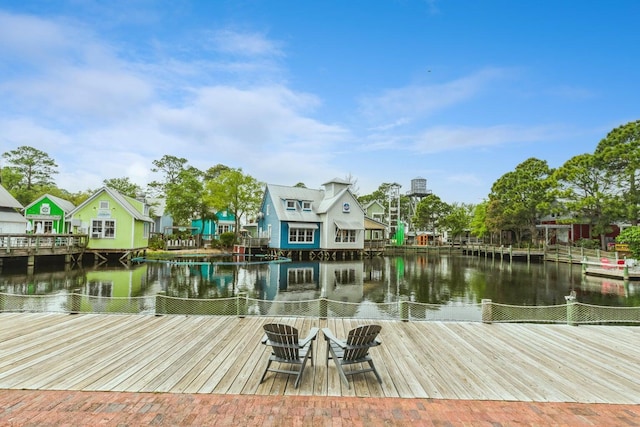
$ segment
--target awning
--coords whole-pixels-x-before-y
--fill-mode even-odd
[[[345,230],[362,230],[364,229],[364,225],[355,221],[351,221],[335,219],[334,222],[336,226],[340,229]]]
[[[305,223],[289,222],[288,225],[289,229],[317,229],[319,228],[317,224],[311,223]]]

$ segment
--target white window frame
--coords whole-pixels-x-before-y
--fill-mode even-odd
[[[315,236],[314,229],[308,228],[289,228],[288,239],[288,243],[293,244],[301,244],[299,243],[308,244],[313,244],[315,240]]]
[[[92,219],[91,224],[91,238],[106,239],[116,239],[116,219]]]
[[[285,202],[287,211],[288,210],[296,210],[296,202],[295,200],[287,199]]]
[[[310,201],[303,201],[302,204],[302,209],[305,211],[311,211],[312,207],[312,202]]]
[[[299,285],[310,284],[315,283],[314,274],[314,269],[310,267],[303,268],[291,268],[287,270],[287,285]]]
[[[352,243],[356,242],[357,234],[357,230],[352,230],[336,228],[335,242],[338,243]]]

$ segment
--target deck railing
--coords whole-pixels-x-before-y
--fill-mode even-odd
[[[640,307],[621,307],[599,306],[580,303],[567,297],[567,304],[548,306],[518,306],[495,303],[490,300],[483,300],[478,304],[453,304],[439,305],[405,301],[382,303],[353,303],[330,300],[325,298],[297,301],[273,301],[254,299],[242,294],[231,298],[209,299],[196,299],[172,297],[161,294],[141,297],[101,297],[75,293],[48,295],[20,295],[0,293],[0,312],[41,312],[163,315],[214,315],[249,316],[374,319],[408,321],[445,321],[499,323],[557,323],[574,325],[583,324],[640,324]]]
[[[46,249],[54,251],[59,250],[81,250],[85,248],[88,240],[88,236],[84,234],[0,234],[0,253],[25,252],[36,252],[42,249]]]

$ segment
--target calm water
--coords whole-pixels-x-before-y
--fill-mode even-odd
[[[187,257],[176,258],[171,262],[151,262],[138,264],[128,268],[120,265],[110,266],[75,268],[68,271],[52,266],[37,268],[34,274],[27,276],[25,268],[4,268],[0,273],[0,292],[19,294],[60,294],[74,291],[95,296],[122,297],[152,295],[162,291],[171,296],[194,298],[213,298],[233,296],[240,292],[246,292],[250,297],[269,300],[303,300],[324,297],[329,299],[350,302],[393,302],[404,299],[433,304],[464,303],[479,303],[484,297],[499,303],[518,305],[553,305],[565,303],[565,298],[572,290],[576,292],[577,301],[597,305],[624,306],[640,306],[640,283],[625,283],[621,281],[583,276],[579,265],[556,264],[551,262],[526,264],[451,254],[426,254],[420,255],[384,257],[350,262],[309,262],[234,264],[223,262],[223,258]]]

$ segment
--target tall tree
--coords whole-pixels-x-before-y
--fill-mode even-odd
[[[9,191],[23,204],[30,202],[44,189],[56,186],[52,176],[58,173],[55,161],[45,152],[29,146],[21,146],[14,150],[6,152],[2,155],[8,164],[4,169],[3,174],[13,180]]]
[[[263,184],[251,176],[243,173],[241,169],[230,169],[222,172],[215,180],[205,182],[205,201],[211,206],[220,211],[225,209],[234,214],[235,220],[235,233],[238,234],[240,229],[240,221],[243,216],[257,213],[258,212],[264,191]]]
[[[127,196],[134,198],[138,197],[143,191],[141,187],[133,182],[127,177],[122,177],[120,178],[115,178],[107,179],[103,180],[103,184],[107,187],[114,189],[120,193]]]
[[[418,229],[432,230],[435,233],[440,227],[444,219],[451,211],[451,207],[440,199],[436,194],[429,194],[422,199],[417,205],[415,214],[412,220],[414,226]]]
[[[203,197],[204,185],[202,178],[202,172],[196,168],[192,167],[188,167],[180,171],[173,180],[165,185],[166,189],[166,212],[172,216],[174,223],[179,226],[190,226],[193,218],[197,216],[201,217],[205,216],[208,211],[205,206]]]
[[[552,171],[548,166],[547,162],[534,158],[529,158],[517,166],[514,171],[506,173],[493,184],[489,198],[487,216],[499,221],[495,225],[502,230],[509,230],[514,231],[517,243],[521,243],[526,233],[532,238],[536,236],[536,224],[551,196],[549,189],[551,184],[549,177]]]
[[[464,232],[470,229],[474,207],[472,204],[454,203],[449,206],[449,212],[444,216],[440,222],[442,227],[448,230],[451,234],[454,240]]]
[[[562,222],[569,223],[585,223],[590,225],[590,235],[600,236],[601,248],[606,249],[605,234],[611,231],[612,222],[623,215],[623,202],[615,195],[616,187],[616,181],[598,156],[587,153],[575,156],[567,161],[553,173],[552,180],[554,187],[553,193],[556,200],[555,207],[556,213],[565,218]]]
[[[482,239],[486,237],[489,233],[488,223],[486,222],[487,216],[488,201],[484,200],[483,202],[478,204],[474,207],[471,220],[470,225],[471,234],[477,237]]]
[[[640,214],[640,119],[614,129],[599,143],[594,153],[617,180],[625,206],[624,219],[633,225],[638,225]]]
[[[155,180],[148,184],[150,191],[156,194],[162,195],[166,195],[169,186],[177,183],[180,172],[184,170],[188,162],[187,159],[169,155],[164,155],[161,159],[153,161],[151,171],[162,175],[162,179],[158,181]]]

